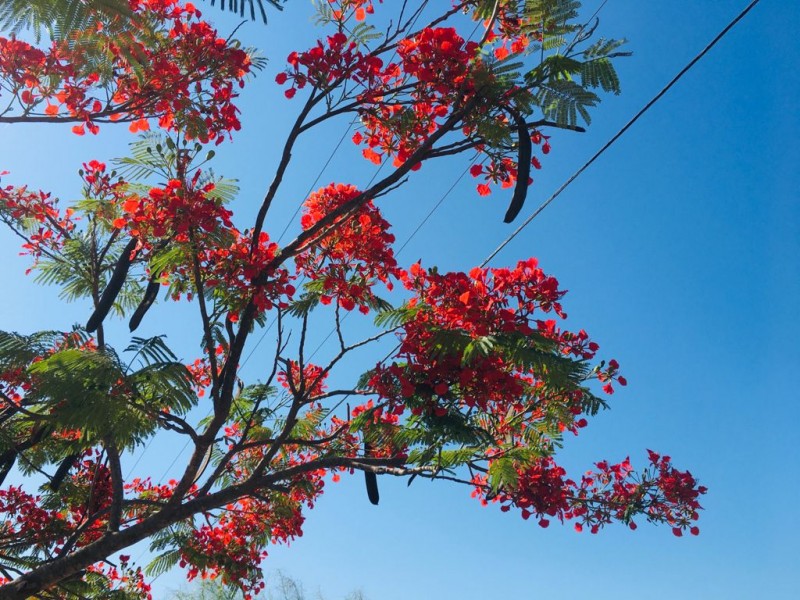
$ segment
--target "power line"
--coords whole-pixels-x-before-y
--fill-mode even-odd
[[[475,162],[474,159],[469,166],[460,174],[449,188],[441,197],[406,239],[394,255],[398,257],[403,250],[453,191]],[[320,350],[336,331],[335,326],[318,345],[308,357],[308,361]],[[347,312],[340,320],[341,323],[350,316],[353,312]]]
[[[485,266],[501,251],[551,203],[576,179],[608,149],[652,107],[741,20],[761,1],[753,0],[708,44],[661,90],[641,109],[628,122],[545,201],[481,263],[481,267]],[[468,168],[457,179],[411,234],[398,251],[400,253],[446,199],[466,173]],[[338,150],[355,121],[352,121],[340,139],[312,185],[312,190]],[[178,457],[188,445],[188,442],[181,451],[176,454],[172,462],[167,468],[163,478],[175,463]],[[312,357],[331,336],[331,331],[314,352]],[[289,222],[293,221],[300,209],[299,206]],[[281,239],[288,229],[289,223],[282,232]],[[380,170],[378,169],[370,182],[374,180]],[[606,4],[605,0],[595,14]],[[133,468],[139,463],[138,459]]]
[[[476,161],[474,159],[470,164],[455,180],[449,188],[420,222],[397,251],[398,256],[405,248],[432,216],[441,206]],[[357,119],[356,117],[350,123],[340,138],[306,194],[306,197],[311,193],[338,150]],[[243,367],[253,355],[277,320],[273,319],[253,346],[242,362]],[[334,333],[336,329],[332,329],[308,357],[309,360],[317,354]],[[302,203],[296,209],[277,241],[280,242],[301,209]],[[161,478],[162,480],[177,461],[178,457],[189,445],[188,440],[181,450],[177,453]],[[373,183],[385,165],[383,161],[376,170],[366,185],[367,189]],[[603,9],[608,0],[604,0],[594,12],[587,22],[591,22]],[[472,38],[481,24],[477,22],[468,39]],[[147,446],[135,463],[133,468],[138,464],[147,448]],[[584,25],[575,36],[579,35],[586,25]],[[346,319],[351,313],[346,313],[342,320]]]
[[[312,192],[344,141],[347,135],[350,131],[357,120],[356,116],[350,123],[335,146],[313,182],[304,196],[307,198]],[[303,204],[301,201],[277,239],[277,243],[279,243],[286,233],[302,208]]]
[[[358,120],[358,115],[350,122],[333,149],[304,196],[309,196],[332,161],[350,131]],[[276,322],[278,318],[273,318],[241,363],[241,368],[248,362]],[[279,244],[304,205],[300,203],[288,221],[277,240]],[[176,455],[159,480],[162,480],[176,462],[178,458],[188,446],[190,441],[188,440]],[[151,440],[144,448],[130,469],[129,474],[135,469],[150,446]],[[373,183],[386,163],[382,162],[378,167],[366,185],[367,189]],[[425,2],[412,20],[408,26],[412,28],[421,16],[426,3]],[[406,242],[411,239],[430,216],[433,211],[427,216]],[[397,50],[395,48],[389,61],[396,55]],[[437,208],[452,189],[439,201]],[[323,342],[327,341],[331,334],[329,334]],[[321,345],[313,352],[315,353],[320,349]]]
[[[358,115],[352,119],[352,120],[339,140],[317,176],[307,192],[306,197],[311,193],[343,142],[348,133],[359,119]],[[273,319],[252,347],[241,364],[242,368],[248,361],[266,337],[267,334],[276,321],[276,318]],[[303,203],[300,203],[284,228],[277,241],[279,243],[302,208]],[[421,16],[427,4],[427,0],[425,0],[415,16],[409,23],[409,28],[413,28]],[[387,162],[385,161],[380,164],[367,183],[365,187],[369,188],[377,177]],[[391,56],[387,62],[391,62],[396,55],[397,51],[396,47]]]
[[[610,147],[642,116],[657,102],[661,99],[672,86],[676,83],[700,60],[753,8],[758,4],[761,0],[752,0],[748,6],[743,10],[699,53],[657,94],[605,144],[585,163],[571,176],[545,201],[479,265],[483,268],[528,225],[600,156]]]

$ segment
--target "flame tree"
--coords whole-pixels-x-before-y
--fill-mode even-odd
[[[634,528],[639,520],[668,524],[674,534],[695,533],[703,486],[665,456],[649,450],[645,468],[599,460],[590,471],[571,477],[556,461],[556,451],[568,437],[579,433],[623,379],[617,361],[597,358],[598,346],[583,329],[566,328],[560,285],[530,257],[511,266],[445,273],[421,262],[404,266],[395,259],[394,236],[378,205],[399,194],[406,179],[438,157],[465,155],[479,194],[507,194],[506,223],[516,218],[553,131],[581,131],[602,92],[619,93],[613,60],[624,54],[621,41],[594,37],[596,22],[580,23],[576,0],[473,0],[393,2],[391,8],[368,0],[326,0],[317,4],[324,35],[312,48],[292,52],[275,79],[297,114],[254,222],[238,227],[228,206],[236,187],[207,169],[211,145],[228,142],[240,127],[236,100],[246,75],[261,66],[248,51],[219,36],[193,5],[169,0],[129,0],[130,16],[84,7],[84,26],[37,46],[12,35],[0,38],[1,123],[68,123],[76,135],[97,134],[103,124],[121,122],[140,136],[116,172],[97,159],[82,163],[82,199],[65,208],[48,192],[8,184],[0,188],[0,219],[22,242],[40,281],[59,286],[65,299],[87,303],[87,324],[71,331],[0,332],[0,479],[29,482],[0,488],[0,598],[145,597],[150,593],[143,571],[120,551],[147,539],[156,555],[150,573],[181,565],[190,577],[212,575],[251,594],[263,588],[259,567],[267,545],[301,536],[304,517],[329,481],[359,470],[365,474],[370,501],[378,503],[377,475],[434,479],[465,485],[476,499],[548,526],[554,519],[594,533],[615,520]],[[333,119],[355,119],[353,140],[367,160],[390,167],[364,190],[343,182],[321,188],[303,199],[299,235],[281,247],[270,235],[268,217],[299,139]],[[178,360],[162,337],[110,340],[103,323],[124,316],[134,331],[161,292],[195,316],[202,354],[188,365]],[[179,477],[166,483],[124,476],[136,453],[157,435],[192,450]],[[386,359],[363,364],[363,375],[342,388],[329,385],[347,356],[386,338],[394,342]],[[272,356],[261,381],[242,381],[243,355],[266,324],[275,323]],[[312,364],[306,336],[311,312],[328,318],[338,347],[330,361]],[[374,317],[375,334],[356,341],[341,323],[352,311]],[[372,26],[380,11],[393,11],[390,28]],[[196,406],[210,415],[198,423],[188,414]],[[423,8],[444,11],[422,21]]]

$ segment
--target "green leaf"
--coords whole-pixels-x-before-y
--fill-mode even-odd
[[[495,349],[497,340],[495,336],[481,336],[474,339],[467,344],[463,351],[462,360],[462,364],[465,365],[469,364],[475,357],[485,357],[490,355]]]
[[[151,577],[157,577],[173,568],[180,560],[182,554],[180,549],[173,549],[156,556],[145,568],[145,573]]]
[[[515,467],[515,463],[511,458],[503,457],[492,461],[489,467],[488,478],[488,482],[491,488],[494,493],[498,492],[502,487],[508,487],[512,488],[516,487],[518,480],[518,474]]]
[[[388,329],[393,329],[413,319],[418,313],[420,309],[417,307],[411,307],[404,305],[394,309],[390,305],[378,311],[374,319],[376,326]]]

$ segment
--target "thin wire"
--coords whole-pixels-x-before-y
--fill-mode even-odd
[[[350,123],[335,146],[313,182],[310,186],[304,197],[308,197],[314,189],[339,149],[358,118],[356,116]],[[277,244],[281,241],[302,208],[304,203],[299,203],[296,209],[290,218],[277,240]]]
[[[358,116],[355,116],[340,139],[312,185],[309,188],[306,197],[311,193],[327,167],[330,163],[349,132],[358,119]],[[276,321],[275,317],[254,344],[241,364],[241,368],[246,364],[266,337],[269,331]],[[299,204],[277,241],[279,243],[302,208],[303,204]],[[378,167],[368,182],[365,187],[369,188],[375,180],[385,165],[385,160]],[[408,26],[412,29],[424,11],[425,6],[423,6],[423,10],[420,10]],[[398,51],[395,49],[387,62],[391,62]],[[305,276],[300,282],[305,280]]]
[[[397,257],[431,217],[440,207],[447,198],[453,191],[457,185],[469,171],[472,166],[477,162],[475,158],[464,170],[445,193],[422,220],[396,252]]]
[[[473,165],[477,162],[475,158],[467,167],[456,179],[450,187],[412,232],[409,236],[396,252],[396,256],[399,256],[402,251],[440,207]],[[585,28],[601,11],[606,4],[608,0],[604,0],[584,25],[579,30],[576,34],[575,40]],[[332,329],[313,351],[309,356],[308,360],[312,359],[331,337],[336,330]],[[251,350],[244,362],[242,364],[244,365],[264,338],[269,328],[268,328]],[[368,188],[376,178],[386,163],[382,162],[369,181],[366,186]],[[471,40],[481,24],[478,21],[467,39]],[[348,318],[351,313],[349,312],[342,317],[341,322]],[[340,405],[349,395],[343,398],[336,406]],[[293,217],[299,212],[299,207]],[[341,139],[337,147],[341,144]],[[330,158],[326,165],[330,162]]]
[[[436,203],[411,233],[397,251],[394,256],[399,256],[402,251],[415,236],[425,224],[444,202],[453,191],[469,170],[476,160],[473,160],[471,164],[460,174],[449,188]],[[319,351],[337,330],[333,327],[329,332],[308,357],[310,361]],[[347,319],[353,312],[346,312],[340,320],[340,323]]]
[[[356,115],[342,135],[306,193],[306,197],[312,192],[339,149],[358,118]],[[417,227],[398,251],[398,254],[413,237],[452,191],[456,183],[465,175],[463,173]],[[277,318],[273,319],[253,346],[242,362],[241,368],[247,363],[276,322]],[[176,453],[171,462],[164,471],[159,480],[159,484],[175,464],[180,456],[189,446],[190,440],[187,440],[181,450]],[[300,203],[282,231],[277,241],[279,243],[286,233],[302,208]],[[150,446],[152,438],[142,451],[137,459],[129,470],[129,476],[139,463]],[[378,167],[367,184],[367,189],[372,184],[385,165],[385,160]],[[308,358],[310,359],[332,335],[332,330]],[[412,28],[421,15],[423,11],[420,11],[410,25]],[[336,409],[350,394],[347,395],[332,410]],[[147,550],[144,550],[137,559],[141,558]],[[397,53],[395,49],[392,58]],[[211,415],[210,411],[206,418]],[[351,313],[347,313],[345,318]]]
[[[752,0],[748,6],[741,12],[697,55],[656,95],[605,144],[544,202],[511,234],[479,265],[483,268],[522,231],[528,225],[598,158],[610,147],[642,116],[657,102],[662,98],[671,87],[676,83],[700,60],[753,8],[758,4],[761,0]]]

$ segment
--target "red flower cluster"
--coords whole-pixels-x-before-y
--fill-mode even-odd
[[[414,37],[401,40],[398,45],[398,54],[402,60],[402,71],[407,75],[415,78],[426,85],[427,99],[433,103],[449,104],[454,93],[463,93],[470,89],[471,64],[476,60],[476,53],[479,47],[476,42],[467,42],[456,32],[455,28],[426,28]]]
[[[127,184],[120,178],[116,181],[112,181],[111,174],[107,172],[105,163],[95,160],[91,160],[87,163],[83,163],[79,173],[84,182],[84,193],[85,197],[110,203],[120,202],[124,195],[124,189]]]
[[[231,102],[236,96],[234,85],[242,86],[251,66],[248,54],[220,37],[212,27],[199,19],[200,13],[190,4],[183,6],[174,0],[131,0],[131,9],[147,21],[165,24],[153,34],[133,39],[134,34],[126,32],[122,38],[107,39],[107,45],[115,78],[105,82],[83,54],[81,41],[85,38],[95,44],[98,36],[106,35],[102,27],[76,33],[69,43],[55,43],[45,51],[13,38],[0,38],[0,79],[25,115],[37,114],[37,108],[44,104],[41,114],[82,122],[72,130],[81,136],[87,130],[97,134],[99,121],[124,119],[132,122],[131,131],[148,129],[146,118],[157,115],[161,127],[182,131],[190,138],[222,141],[222,134],[239,129],[238,111]],[[148,77],[141,77],[140,64],[148,64]]]
[[[501,492],[497,497],[498,501],[502,503],[501,510],[505,511],[509,510],[511,502],[520,509],[522,518],[527,520],[530,516],[535,515],[540,517],[539,524],[543,527],[547,527],[549,522],[546,516],[554,517],[559,516],[568,510],[567,483],[565,479],[566,471],[555,463],[552,458],[548,457],[539,460],[526,468],[519,471],[516,488],[512,496]]]
[[[275,258],[279,250],[278,244],[270,241],[268,234],[262,232],[259,236],[258,243],[254,245],[251,237],[234,229],[230,229],[233,241],[227,246],[217,244],[200,250],[198,256],[207,287],[216,288],[215,292],[225,301],[229,311],[228,317],[232,321],[237,321],[240,310],[252,299],[259,312],[271,310],[276,304],[284,308],[295,292],[295,287],[290,283],[293,279],[285,269],[280,268],[268,273],[263,272],[264,266]],[[263,283],[255,284],[257,280],[263,279]]]
[[[358,21],[364,21],[367,14],[374,14],[373,0],[327,0],[329,5],[333,9],[332,14],[333,18],[342,24],[352,15]],[[381,4],[383,0],[378,0]]]
[[[78,547],[86,545],[102,537],[106,530],[106,525],[108,521],[108,509],[111,503],[112,493],[111,475],[107,466],[100,462],[100,452],[86,451],[83,459],[79,461],[74,473],[70,478],[70,485],[74,490],[68,506],[69,511],[68,516],[70,522],[75,526],[87,523],[93,523],[90,527],[85,527],[77,543]]]
[[[365,439],[369,441],[369,449],[368,456],[374,458],[383,458],[406,459],[408,455],[408,447],[406,443],[392,435],[400,422],[401,409],[397,408],[393,411],[386,410],[386,406],[380,404],[376,406],[372,399],[365,403],[354,407],[352,411],[353,420],[364,414],[368,418],[359,426]]]
[[[75,228],[75,218],[73,209],[69,208],[62,213],[57,207],[57,199],[53,199],[50,194],[42,191],[30,192],[25,185],[21,187],[8,186],[0,188],[0,219],[14,230],[25,234],[26,241],[22,246],[23,250],[22,254],[30,254],[36,262],[42,255],[58,252],[71,231]]]
[[[20,487],[10,486],[6,489],[0,489],[0,514],[4,516],[0,524],[0,541],[5,547],[10,543],[24,543],[39,550],[49,549],[54,541],[61,544],[67,535],[66,521],[63,515],[56,510],[48,510],[42,507],[40,498],[26,493]]]
[[[475,352],[465,357],[466,347],[490,336],[528,336],[534,331],[532,318],[536,313],[553,311],[564,317],[560,302],[564,293],[558,289],[558,280],[543,273],[534,259],[518,263],[515,269],[473,269],[469,274],[426,272],[417,264],[401,276],[406,288],[415,293],[407,305],[416,312],[403,326],[402,340],[397,356],[404,363],[378,368],[372,382],[375,390],[381,397],[397,402],[402,398],[421,395],[428,399],[425,405],[412,408],[417,413],[425,409],[442,416],[447,411],[446,405],[457,397],[460,404],[502,414],[515,402],[521,402],[546,375],[527,368],[501,352]],[[441,351],[442,335],[460,336],[463,346],[459,352],[449,353]]]
[[[512,506],[520,509],[523,518],[540,517],[539,523],[543,528],[549,525],[548,517],[557,518],[561,521],[576,519],[575,529],[580,532],[588,526],[592,533],[597,533],[602,527],[615,521],[623,522],[633,529],[637,527],[632,517],[640,513],[650,522],[665,522],[671,525],[676,536],[680,536],[687,528],[692,535],[699,535],[699,528],[692,524],[698,519],[699,497],[707,492],[706,488],[699,485],[691,474],[674,468],[669,457],[649,451],[651,467],[637,476],[628,458],[616,465],[603,461],[596,463],[598,471],[584,473],[579,484],[567,478],[565,470],[548,457],[540,459],[532,464],[517,466],[518,477],[515,484],[491,494],[487,476],[474,476],[475,489],[473,495],[486,504],[490,501],[500,503],[503,511],[508,511]]]
[[[288,542],[302,535],[302,526],[305,519],[302,514],[303,505],[312,506],[314,498],[322,491],[321,473],[306,474],[309,481],[307,485],[293,485],[291,495],[272,494],[269,499],[243,498],[225,507],[225,511],[216,517],[206,513],[205,523],[193,529],[191,535],[181,550],[180,567],[188,567],[187,579],[191,580],[200,575],[203,579],[220,577],[224,583],[234,584],[244,592],[244,598],[250,599],[264,587],[260,563],[268,554],[263,548],[267,540],[275,544]]]
[[[140,522],[157,511],[160,504],[165,502],[172,498],[179,481],[171,479],[166,484],[154,484],[149,477],[144,479],[136,477],[125,483],[124,488],[125,493],[137,499],[146,501],[146,503],[132,504],[126,512],[126,518],[136,522]],[[187,492],[187,497],[191,498],[196,494],[197,486],[193,484]]]
[[[190,581],[199,575],[205,580],[209,576],[213,579],[221,575],[224,583],[234,583],[243,591],[246,599],[252,598],[252,593],[258,593],[264,586],[258,566],[267,555],[260,540],[271,533],[269,519],[272,507],[266,503],[255,499],[244,498],[234,504],[226,507],[226,511],[215,522],[211,522],[210,515],[206,516],[207,522],[193,530],[192,535],[183,551],[180,563],[181,567],[189,567],[187,577]],[[295,535],[301,535],[302,518],[300,518]]]
[[[462,39],[454,28],[426,28],[413,37],[401,40],[396,49],[401,62],[385,65],[379,57],[361,53],[341,30],[307,51],[288,55],[290,68],[276,76],[276,82],[281,85],[291,81],[293,86],[284,92],[290,99],[309,82],[319,89],[327,89],[333,82],[348,79],[362,88],[359,110],[364,131],[353,136],[354,143],[366,145],[363,156],[378,164],[386,156],[395,156],[395,165],[401,165],[439,126],[437,120],[448,115],[453,104],[474,92],[471,75],[480,62],[476,55],[479,44]],[[360,9],[363,2],[346,2],[347,8]],[[410,90],[407,98],[399,91]],[[363,10],[372,9],[370,2]]]
[[[321,367],[308,363],[304,367],[301,372],[299,363],[295,361],[288,361],[288,368],[279,371],[277,375],[277,379],[280,384],[294,395],[301,396],[308,399],[313,399],[323,394],[326,388],[325,381],[327,375]]]
[[[284,92],[287,98],[292,98],[298,89],[302,89],[309,83],[316,88],[327,89],[333,82],[343,79],[349,79],[358,84],[371,85],[380,74],[384,62],[378,57],[364,54],[358,50],[355,42],[349,41],[347,36],[341,31],[327,38],[326,43],[318,41],[316,46],[304,52],[292,52],[287,58],[290,68],[276,76],[276,81],[280,86],[291,80],[292,86]]]
[[[209,357],[205,357],[196,359],[193,363],[186,365],[187,371],[189,372],[194,389],[199,397],[204,397],[206,388],[210,386],[213,380],[211,367]],[[217,364],[224,361],[225,355],[225,349],[222,345],[218,345],[215,349],[215,353]]]
[[[334,300],[348,312],[356,307],[365,314],[374,300],[373,286],[380,281],[392,290],[391,279],[400,273],[391,246],[396,237],[389,232],[389,225],[373,202],[369,201],[359,206],[357,210],[340,219],[321,239],[295,258],[297,270],[312,280],[323,282],[322,303],[327,304]],[[304,230],[308,230],[326,215],[359,196],[361,192],[353,186],[332,184],[311,194],[305,203],[305,210],[300,222]]]
[[[106,580],[106,585],[109,595],[141,600],[152,600],[151,586],[145,582],[143,570],[139,567],[135,568],[129,567],[130,555],[119,555],[119,567],[109,564],[99,563],[88,567],[87,571]]]
[[[132,196],[122,202],[123,216],[115,220],[113,224],[118,228],[127,228],[131,235],[138,238],[143,243],[151,244],[159,240],[170,237],[177,242],[188,242],[190,231],[213,232],[222,227],[232,227],[231,212],[225,208],[219,200],[208,195],[214,188],[214,183],[208,183],[197,189],[193,189],[199,178],[200,170],[188,185],[177,179],[170,179],[164,187],[152,187],[146,199]]]
[[[485,196],[491,194],[491,184],[500,184],[503,189],[511,188],[516,184],[518,177],[518,165],[513,159],[507,156],[490,156],[486,165],[476,164],[470,168],[470,174],[476,178],[483,176],[484,182],[475,186],[480,196]],[[533,144],[541,146],[542,154],[548,154],[550,150],[549,137],[541,134],[537,131],[532,131],[530,138]],[[537,170],[542,168],[541,161],[534,155],[531,159],[531,165]],[[533,179],[528,177],[528,185],[533,185]]]
[[[378,164],[387,156],[394,156],[394,166],[400,166],[433,133],[439,128],[438,120],[448,115],[454,103],[459,102],[474,92],[473,74],[481,65],[476,53],[478,46],[475,42],[465,42],[453,28],[426,28],[414,37],[401,40],[396,51],[402,60],[400,65],[389,65],[382,76],[384,86],[369,90],[362,98],[365,102],[361,111],[361,119],[366,135],[356,134],[352,140],[357,144],[364,142],[368,147],[363,151],[365,157]],[[411,90],[408,100],[392,102],[395,90],[410,86]]]

